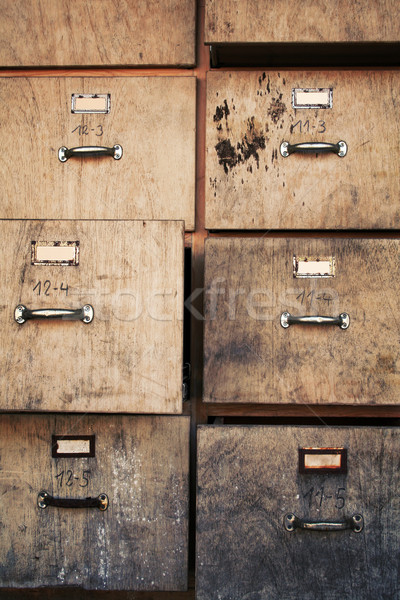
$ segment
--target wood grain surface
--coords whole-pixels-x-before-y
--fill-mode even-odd
[[[400,71],[380,71],[270,72],[262,71],[210,72],[207,78],[206,226],[210,229],[388,229],[400,227],[400,212],[397,200],[400,194],[398,174],[400,165],[398,117],[400,104],[396,91],[400,83]],[[334,154],[293,154],[285,158],[280,153],[281,141],[292,143],[323,142],[335,144],[343,140],[348,145],[347,155],[341,158]],[[318,109],[295,109],[292,105],[292,89],[332,89],[332,108]]]
[[[397,0],[363,0],[359,2],[352,0],[342,0],[338,3],[333,3],[328,0],[315,0],[311,1],[295,0],[215,0],[206,0],[205,43],[239,43],[286,42],[357,42],[400,41],[400,7]]]
[[[0,159],[0,175],[4,183],[2,187],[0,217],[5,218],[163,219],[184,220],[189,231],[194,227],[195,168],[195,94],[196,82],[194,77],[89,77],[9,78],[0,78],[0,101],[3,107],[0,118],[0,144],[5,150]],[[123,146],[123,156],[119,161],[107,156],[92,158],[71,158],[63,163],[58,160],[58,150],[62,147],[98,146],[111,147],[117,144]],[[71,114],[71,94],[110,94],[110,112],[106,114]]]
[[[79,586],[86,589],[145,590],[183,590],[187,589],[188,513],[189,421],[187,417],[163,417],[105,416],[3,415],[1,419],[0,452],[1,475],[0,482],[2,501],[0,539],[1,586],[15,587],[64,586]],[[52,435],[77,435],[88,434],[95,436],[95,456],[91,458],[52,458]],[[107,494],[110,504],[105,512],[95,508],[61,508],[49,506],[41,510],[37,504],[37,496],[43,489],[56,498],[84,498]]]
[[[398,428],[370,428],[233,426],[213,427],[201,426],[198,437],[197,564],[197,600],[281,600],[304,600],[349,598],[353,600],[392,599],[398,595],[398,585],[399,507],[398,493],[400,434]],[[345,447],[349,461],[347,474],[298,474],[298,449],[303,447]],[[349,530],[329,532],[300,530],[288,532],[283,527],[284,516],[289,513],[310,521],[327,521],[342,522],[356,513],[364,517],[364,529],[359,534]]]
[[[16,3],[12,0],[0,0],[0,65],[9,67],[52,66],[144,66],[148,65],[177,66],[192,66],[195,62],[195,0],[124,0],[116,2],[108,0],[22,0]]]
[[[131,221],[13,221],[1,221],[0,245],[3,258],[1,285],[1,389],[1,410],[27,410],[151,413],[178,413],[182,412],[183,292],[183,222]],[[49,242],[78,240],[80,245],[79,266],[31,265],[31,242],[36,240]],[[31,309],[55,308],[78,309],[89,303],[94,307],[94,320],[87,324],[80,321],[30,320],[20,326],[14,319],[14,310],[20,303]]]
[[[267,238],[248,239],[211,238],[206,243],[205,288],[204,402],[232,403],[239,402],[274,404],[398,405],[400,380],[399,325],[397,314],[400,248],[399,240]],[[336,263],[335,277],[330,278],[293,278],[293,256],[308,258],[334,258]],[[280,317],[285,310],[295,316],[338,316],[345,311],[350,317],[350,326],[346,331],[335,325],[313,325],[295,324],[286,329],[281,326]]]

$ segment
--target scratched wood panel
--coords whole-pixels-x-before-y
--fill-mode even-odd
[[[215,43],[311,42],[359,42],[400,41],[400,7],[397,0],[365,0],[358,2],[351,0],[342,0],[339,5],[326,0],[317,0],[305,2],[301,0],[227,0],[223,2],[216,0],[206,0],[205,43]]]
[[[0,175],[4,183],[2,187],[0,218],[169,219],[185,220],[187,230],[194,229],[195,165],[195,109],[196,83],[194,77],[97,77],[91,78],[69,77],[65,78],[49,77],[5,77],[0,79],[0,99],[2,106],[0,117],[0,146],[9,150],[0,157]],[[76,114],[71,112],[73,94],[110,95],[110,113]],[[119,161],[110,156],[69,158],[66,162],[59,162],[58,153],[60,147],[71,148],[97,146],[110,148],[117,144],[122,145],[123,155]]]
[[[15,221],[2,221],[0,242],[2,258],[1,296],[3,300],[0,312],[1,334],[0,368],[1,376],[0,408],[4,410],[23,410],[158,413],[178,413],[182,412],[183,282],[183,222],[131,221]],[[31,241],[46,242],[79,241],[79,266],[31,264]],[[15,308],[21,304],[32,310],[53,308],[76,310],[90,303],[94,310],[93,322],[88,323],[66,320],[29,320],[19,325],[14,318]]]
[[[398,405],[400,398],[400,331],[397,316],[399,289],[400,241],[375,239],[235,238],[212,238],[206,241],[205,268],[204,402],[315,405]],[[294,278],[293,257],[304,259],[335,260],[335,276],[330,278],[316,277]],[[321,316],[336,317],[347,312],[351,321],[347,330],[336,325],[292,324],[286,329],[281,326],[281,316],[285,311],[294,316]]]
[[[189,417],[143,417],[112,415],[2,415],[0,428],[1,468],[0,488],[3,501],[1,515],[2,526],[0,530],[1,587],[78,586],[86,589],[145,590],[187,590]],[[52,435],[95,435],[95,457],[52,457]],[[41,510],[37,503],[38,495],[42,490],[59,499],[82,499],[107,494],[109,502],[108,510],[102,512],[96,508],[64,508],[49,506]]]
[[[0,25],[0,65],[9,67],[38,66],[110,66],[114,65],[137,66],[155,65],[168,66],[192,66],[195,62],[195,0],[124,0],[117,2],[105,0],[22,0],[16,3],[11,0],[1,0],[0,5],[1,20]]]
[[[199,428],[198,445],[197,557],[197,600],[238,600],[254,598],[273,600],[314,600],[319,597],[325,600],[380,598],[387,600],[398,597],[399,562],[398,558],[400,505],[398,493],[400,436],[397,428],[277,427],[256,426],[240,427],[204,427]],[[298,474],[298,449],[302,447],[343,447],[347,449],[348,463],[347,474]],[[341,523],[356,514],[363,515],[364,529],[358,533],[351,530],[322,532],[297,529],[292,532],[285,531],[283,521],[288,512],[311,522],[332,521]]]
[[[207,79],[206,227],[212,229],[384,229],[398,228],[400,221],[399,197],[400,191],[398,172],[400,168],[399,135],[397,126],[400,102],[396,89],[400,86],[400,71],[258,72],[241,72],[210,72]],[[280,145],[285,141],[291,144],[318,142],[334,144],[345,140],[348,150],[344,158],[332,153],[307,154],[295,153],[285,158],[280,154]],[[292,91],[296,89],[318,89],[332,90],[332,108],[292,108]]]

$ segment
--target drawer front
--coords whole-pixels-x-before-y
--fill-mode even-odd
[[[0,118],[0,145],[6,149],[0,163],[0,172],[3,182],[0,218],[99,219],[103,218],[184,220],[188,231],[194,227],[195,133],[195,77],[60,78],[0,78],[0,97],[3,108]],[[88,148],[107,148],[110,155],[92,155]]]
[[[5,587],[74,586],[88,589],[139,590],[185,590],[187,582],[189,419],[184,417],[81,416],[25,415],[3,415],[0,426],[2,517],[0,552],[2,569],[1,585]],[[84,506],[90,497],[94,505],[101,495],[101,508]]]
[[[198,450],[197,551],[197,600],[241,600],[246,597],[273,600],[314,600],[319,597],[329,600],[379,598],[395,598],[398,591],[399,504],[397,491],[399,482],[398,455],[400,448],[399,431],[395,428],[367,428],[227,426],[200,428]],[[302,449],[307,465],[316,467],[302,473]],[[329,464],[331,469],[320,468]]]
[[[1,409],[102,412],[177,413],[182,411],[183,224],[179,222],[133,221],[2,221],[0,240],[2,256],[1,296],[3,300],[0,312],[1,334]],[[92,307],[94,315],[81,313],[85,306]],[[74,313],[59,314],[55,309]]]
[[[247,402],[254,403],[395,405],[399,402],[400,368],[399,333],[396,321],[399,291],[400,240],[356,239],[269,239],[261,237],[250,239],[211,238],[206,243],[205,285],[204,398],[206,402]],[[299,322],[296,317],[310,317]]]
[[[397,200],[400,192],[397,174],[400,167],[399,136],[392,124],[398,121],[400,102],[395,91],[400,86],[400,73],[395,71],[270,72],[212,72],[208,74],[207,86],[206,227],[212,229],[342,229],[397,228],[400,221],[400,213]]]
[[[370,0],[359,3],[352,0],[342,0],[340,5],[335,5],[327,0],[318,0],[308,3],[286,0],[225,0],[221,2],[217,0],[206,0],[205,42],[209,44],[228,43],[304,42],[387,42],[400,40],[399,24],[400,16],[399,3],[395,0]]]
[[[0,0],[1,21],[0,26],[0,65],[10,67],[59,66],[189,66],[195,63],[195,0],[148,0],[144,1],[128,0],[117,2],[109,0],[67,0],[60,2],[52,0],[22,0],[16,4],[13,0]]]

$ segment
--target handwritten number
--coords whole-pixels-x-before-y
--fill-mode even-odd
[[[51,284],[52,283],[48,280],[47,279],[44,283],[44,292],[45,296],[50,296],[49,291]]]
[[[339,487],[336,493],[336,501],[335,506],[337,509],[341,509],[344,507],[345,503],[345,499],[343,495],[341,495],[341,492],[345,492],[346,491],[345,488]]]
[[[78,485],[81,487],[87,487],[89,483],[90,470],[86,470],[84,472],[83,470],[82,479],[87,483],[81,484]]]
[[[97,128],[91,128],[86,124],[84,125],[79,125],[73,129],[71,133],[79,132],[78,133],[79,136],[84,135],[89,135],[91,130],[92,131],[96,131],[98,132],[94,134],[98,137],[101,137],[103,134],[103,126],[100,124],[95,127]]]
[[[66,295],[67,297],[68,295],[68,284],[66,284],[66,287],[63,287],[64,285],[62,281],[60,288],[61,291],[65,291]]]
[[[79,481],[79,487],[83,488],[88,487],[90,478],[91,470],[86,470],[82,471],[82,477],[75,476],[73,470],[69,469],[66,472],[63,470],[54,477],[58,480],[58,486],[62,488],[63,484],[69,487],[73,486],[75,481]],[[65,476],[65,482],[64,479],[64,474]]]
[[[62,487],[64,472],[65,471],[61,471],[60,473],[56,475],[56,479],[58,479],[59,488],[60,487]]]
[[[69,487],[73,485],[73,472],[70,470],[67,471],[68,478],[66,482],[66,485]]]
[[[33,289],[34,292],[38,287],[38,294],[40,297],[41,291],[41,281],[39,281],[35,286]]]
[[[322,120],[319,121],[319,126],[318,133],[321,134],[325,132],[326,130],[326,126],[324,121]]]

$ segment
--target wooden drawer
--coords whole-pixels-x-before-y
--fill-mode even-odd
[[[234,402],[277,404],[397,405],[400,399],[400,361],[399,336],[396,320],[399,291],[400,241],[371,239],[276,239],[260,237],[256,238],[212,238],[206,241],[205,271],[204,398],[206,402]],[[293,317],[312,317],[311,322],[293,323]],[[318,323],[314,317],[329,317],[328,321]],[[346,329],[347,318],[341,314],[348,314],[349,325]],[[285,319],[285,313],[292,316]]]
[[[258,72],[209,72],[207,82],[206,227],[210,229],[387,229],[399,227],[400,215],[398,199],[400,192],[398,173],[400,168],[399,136],[392,124],[398,121],[400,102],[395,90],[400,86],[400,71]],[[284,156],[283,141],[292,145],[312,143],[311,153],[304,153],[305,147],[289,148],[290,156]],[[348,152],[340,158],[336,145],[344,140]],[[326,145],[322,148],[315,148],[316,142]]]
[[[1,587],[71,586],[102,590],[185,590],[187,585],[189,417],[88,416],[20,415],[2,415],[0,426],[1,506],[0,552],[2,568]],[[88,507],[88,497],[94,506]]]
[[[206,0],[205,43],[211,45],[214,66],[264,66],[274,64],[281,66],[285,64],[289,66],[318,64],[326,66],[365,64],[398,64],[398,53],[400,46],[400,8],[397,0],[343,0],[338,4],[323,0],[315,0],[308,2],[282,0]]]
[[[0,410],[32,410],[102,412],[180,413],[182,409],[183,222],[132,221],[11,221],[0,221],[1,267],[1,291],[2,303],[0,313],[1,340],[0,361],[1,381]],[[86,316],[81,312],[84,306],[92,306],[94,314],[90,323],[90,309]],[[31,311],[50,311],[44,314],[28,313],[19,306],[24,306]],[[74,314],[57,314],[54,309],[74,311]],[[27,322],[16,322],[19,317]]]
[[[398,549],[400,541],[398,487],[399,483],[398,456],[400,449],[399,429],[375,427],[371,428],[234,426],[212,427],[202,426],[198,433],[197,560],[197,600],[238,600],[254,598],[273,600],[314,600],[319,597],[327,600],[385,598],[397,598],[399,572]],[[322,529],[327,531],[303,529],[308,523]],[[331,466],[326,470],[309,467],[317,464]],[[347,469],[337,467],[345,462],[347,454]],[[301,472],[303,463],[307,465],[306,472]],[[340,529],[351,525],[354,529]]]
[[[195,170],[195,94],[196,82],[194,77],[119,77],[113,78],[43,77],[21,78],[0,78],[0,99],[3,107],[0,118],[0,145],[5,149],[0,165],[2,184],[0,218],[99,219],[103,218],[184,220],[188,231],[194,228]],[[59,160],[59,148],[71,149],[84,147],[87,152],[72,156],[63,162]],[[86,150],[92,146],[110,148],[111,156],[93,156]],[[114,160],[114,146],[121,146],[122,157]]]
[[[20,0],[17,4],[12,0],[0,0],[1,21],[0,26],[0,65],[9,67],[38,66],[193,66],[195,62],[195,0],[125,0],[121,3],[110,0],[65,0],[61,2],[53,0]]]

